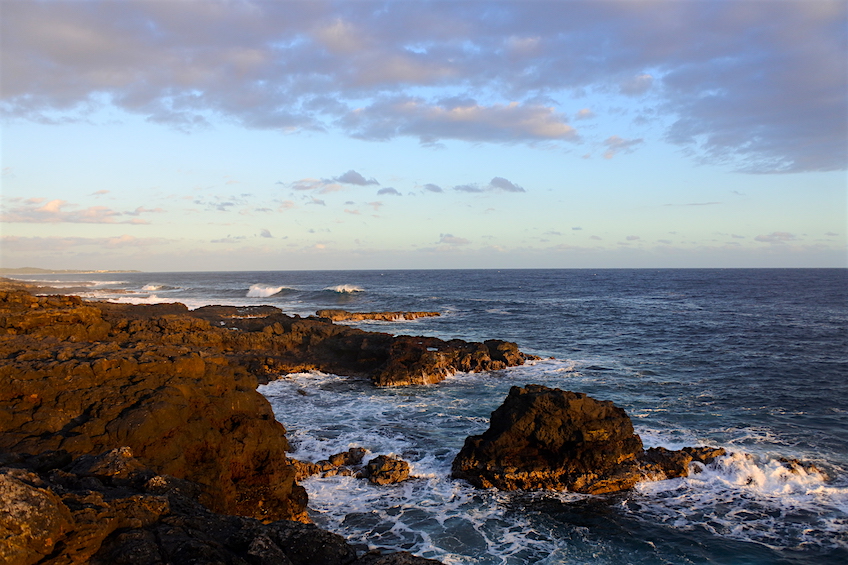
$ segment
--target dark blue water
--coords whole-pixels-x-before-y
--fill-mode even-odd
[[[453,563],[848,563],[848,271],[841,269],[718,270],[536,270],[193,273],[150,273],[46,276],[41,278],[101,284],[88,287],[88,296],[136,302],[181,301],[193,307],[205,304],[273,304],[303,316],[328,307],[356,310],[435,310],[444,315],[410,322],[360,324],[364,329],[472,340],[499,338],[514,341],[525,351],[553,359],[491,375],[459,375],[432,387],[379,390],[330,375],[294,375],[263,388],[303,459],[316,459],[360,444],[375,453],[394,452],[411,461],[418,479],[402,486],[379,489],[349,478],[307,480],[313,519],[351,538],[389,549],[407,549]],[[624,407],[647,445],[721,445],[733,453],[695,477],[642,485],[635,492],[607,497],[477,491],[449,478],[450,462],[467,435],[482,432],[511,385],[532,382],[584,392]],[[779,458],[796,458],[814,463],[823,473],[789,474]]]

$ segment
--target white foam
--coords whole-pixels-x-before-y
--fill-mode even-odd
[[[155,283],[150,283],[143,286],[141,290],[148,292],[153,292],[163,290],[175,290],[180,287],[175,287],[163,284]]]
[[[364,292],[364,289],[354,285],[345,284],[329,287],[323,289],[327,291],[331,291],[343,294],[350,294],[360,292]]]
[[[848,548],[848,540],[829,535],[836,521],[844,524],[848,510],[848,487],[829,483],[826,475],[814,469],[786,463],[775,457],[759,457],[739,451],[720,458],[708,466],[693,462],[689,477],[666,481],[639,483],[636,489],[642,496],[638,515],[643,519],[659,520],[684,530],[706,528],[718,535],[777,548],[789,545],[812,544]]]
[[[246,297],[269,297],[278,293],[286,287],[282,286],[274,286],[259,284],[254,284],[249,287]]]

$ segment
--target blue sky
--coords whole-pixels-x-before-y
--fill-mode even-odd
[[[73,1],[31,2],[5,0],[2,4],[2,195],[0,260],[4,267],[170,270],[241,270],[391,268],[846,267],[848,162],[848,2],[823,0],[426,2]]]

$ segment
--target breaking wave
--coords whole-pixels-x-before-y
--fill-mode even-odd
[[[364,289],[355,285],[344,284],[325,288],[324,291],[330,291],[342,294],[351,294],[360,292],[364,292]]]
[[[259,284],[254,284],[249,287],[246,297],[269,297],[279,293],[286,287],[282,286],[274,286]]]

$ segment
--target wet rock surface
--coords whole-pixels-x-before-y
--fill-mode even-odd
[[[157,475],[133,458],[130,450],[124,447],[99,455],[72,460],[67,453],[45,453],[38,457],[0,453],[0,560],[10,565],[46,564],[143,565],[175,563],[197,563],[301,565],[425,565],[437,562],[403,553],[382,555],[377,552],[362,553],[335,534],[322,530],[311,524],[283,520],[266,523],[250,518],[215,514],[197,502],[195,496],[202,486],[165,475]]]
[[[299,481],[311,476],[330,477],[340,475],[367,479],[372,483],[378,485],[394,484],[406,480],[410,477],[410,467],[409,463],[399,458],[387,455],[379,455],[371,459],[364,465],[361,463],[367,450],[356,447],[344,452],[332,455],[329,459],[316,462],[306,462],[295,459],[288,460],[297,470],[297,480]]]
[[[626,413],[609,401],[599,401],[583,394],[535,385],[523,387],[513,387],[504,403],[492,413],[490,428],[480,436],[469,436],[452,465],[453,475],[480,487],[507,490],[565,490],[584,493],[596,494],[626,490],[642,480],[655,480],[686,476],[691,461],[706,463],[725,453],[721,448],[688,448],[678,451],[656,448],[645,450]]]
[[[296,483],[296,467],[288,462],[285,430],[256,386],[281,370],[310,368],[356,372],[384,364],[387,359],[363,360],[363,351],[394,339],[386,334],[372,334],[318,320],[285,316],[274,307],[208,307],[189,312],[183,304],[131,305],[86,302],[72,295],[34,296],[22,290],[0,290],[0,452],[26,461],[0,478],[3,510],[0,514],[0,561],[12,563],[349,563],[357,556],[348,548],[335,560],[283,548],[295,531],[309,547],[323,547],[328,533],[290,521],[306,521],[307,492]],[[174,512],[174,505],[194,508],[188,515]],[[407,558],[371,555],[372,561]],[[279,524],[270,530],[260,528],[262,522]],[[222,538],[224,530],[245,533]]]
[[[351,312],[343,310],[333,309],[325,309],[316,312],[316,316],[334,321],[362,321],[366,320],[385,321],[406,321],[426,317],[437,317],[441,315],[439,312],[414,312],[404,311],[382,312]]]

